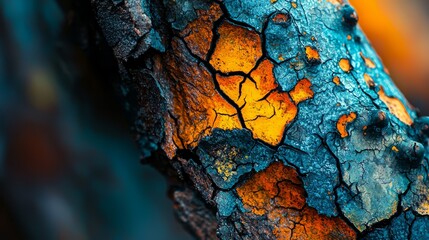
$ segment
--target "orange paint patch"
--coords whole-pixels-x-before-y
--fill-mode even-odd
[[[219,128],[227,130],[238,129],[242,127],[237,115],[236,109],[232,106],[217,92],[213,83],[212,76],[204,66],[196,62],[186,58],[186,54],[181,54],[186,51],[182,43],[177,39],[173,39],[172,44],[173,52],[165,55],[162,62],[156,62],[155,67],[161,72],[167,72],[171,80],[169,99],[172,103],[169,111],[172,116],[167,119],[166,128],[174,129],[172,139],[174,144],[181,149],[191,149],[196,146],[201,138],[210,134],[213,128]],[[166,140],[162,147],[171,153],[173,148],[171,141]]]
[[[257,61],[262,55],[261,39],[257,33],[242,27],[234,25],[228,22],[225,22],[219,27],[218,32],[220,36],[213,53],[210,59],[210,63],[215,69],[224,73],[237,72],[241,72],[248,73],[253,68]]]
[[[311,82],[307,79],[301,79],[296,85],[293,90],[292,89],[289,93],[293,101],[297,104],[301,103],[301,102],[311,98],[313,98],[314,93],[311,89]]]
[[[294,103],[290,100],[289,95],[286,93],[273,92],[264,100],[254,102],[246,103],[241,111],[247,128],[251,130],[254,138],[259,139],[271,145],[276,146],[281,142],[286,127],[296,116],[297,112],[297,108]]]
[[[302,212],[302,218],[300,222],[301,226],[295,225],[299,227],[293,232],[294,239],[319,239],[323,240],[340,239],[349,240],[356,239],[356,232],[350,227],[340,218],[330,218],[323,215],[319,215],[315,209],[306,206]],[[288,238],[282,237],[279,234],[279,239],[286,239]],[[282,229],[282,227],[280,226],[277,228]]]
[[[265,58],[250,74],[251,79],[247,78],[244,82],[242,76],[232,75],[228,77],[217,75],[217,80],[220,87],[240,108],[240,111],[245,122],[245,127],[249,129],[255,139],[259,139],[273,146],[278,145],[281,141],[287,125],[296,117],[297,111],[296,104],[312,97],[314,92],[310,89],[311,83],[306,79],[301,80],[291,92],[294,99],[294,103],[290,98],[288,93],[277,90],[278,86],[273,72],[274,64]]]
[[[289,19],[289,15],[282,13],[278,13],[280,14],[276,14],[272,19],[273,22],[278,23],[284,23],[288,21]]]
[[[250,103],[261,100],[263,98],[271,91],[278,87],[277,82],[276,84],[275,77],[273,71],[273,67],[274,67],[273,63],[265,59],[259,65],[255,70],[250,73],[252,80],[248,79],[242,84],[241,89],[241,96],[237,102],[238,106],[242,106],[246,103]]]
[[[380,98],[386,105],[391,113],[399,119],[399,120],[408,125],[412,125],[413,121],[405,106],[399,99],[392,97],[387,96],[384,91],[384,90],[381,86],[378,94]]]
[[[293,168],[284,166],[281,162],[275,162],[262,172],[257,173],[242,185],[236,189],[238,195],[242,201],[245,208],[251,211],[247,213],[248,217],[258,219],[258,216],[266,215],[268,220],[260,220],[262,224],[272,226],[272,234],[277,239],[356,239],[356,234],[344,221],[339,218],[331,218],[318,214],[316,210],[306,205],[305,192],[297,173]]]
[[[303,208],[305,204],[304,189],[301,187],[302,183],[298,176],[297,172],[292,167],[285,167],[281,162],[275,162],[262,172],[257,173],[243,185],[237,188],[237,193],[244,205],[244,207],[250,210],[257,215],[263,215],[269,212],[274,206],[271,205],[271,200],[273,200],[281,206],[284,207],[288,207],[292,206],[299,209]],[[283,181],[285,184],[281,186],[276,184]],[[295,196],[292,198],[289,196]]]
[[[372,88],[375,87],[375,83],[371,76],[369,76],[366,72],[363,76],[366,83],[367,83],[368,87]]]
[[[240,107],[244,106],[246,104],[252,104],[252,103],[260,100],[265,96],[262,92],[257,89],[256,83],[247,78],[241,86],[241,94],[239,98],[236,102],[236,104]],[[259,113],[254,113],[257,114]]]
[[[170,131],[166,132],[169,138],[164,143],[163,148],[171,158],[176,148],[183,149],[191,149],[196,146],[201,138],[210,134],[213,128],[219,128],[227,130],[245,127],[249,129],[254,137],[274,146],[281,142],[287,125],[291,123],[297,114],[297,104],[313,97],[313,93],[310,82],[306,79],[300,80],[291,93],[281,92],[278,88],[273,71],[274,66],[272,62],[266,59],[261,61],[255,69],[255,65],[262,56],[262,44],[259,35],[255,32],[228,22],[223,22],[218,30],[219,38],[212,54],[209,58],[209,62],[215,70],[230,75],[216,74],[215,80],[221,91],[239,106],[239,110],[231,105],[217,92],[211,74],[204,66],[180,53],[188,51],[181,45],[181,40],[173,39],[172,46],[173,50],[164,56],[164,66],[158,65],[159,72],[167,72],[167,78],[172,78],[171,93],[168,97],[173,106],[169,111],[171,115],[167,117],[166,129]],[[209,45],[205,43],[198,46],[199,39],[212,37],[209,32],[214,22],[222,14],[217,4],[213,4],[208,11],[198,11],[199,19],[189,24],[182,34],[185,42],[193,53],[201,58],[206,58]],[[309,46],[307,53],[310,60],[320,59],[317,50]],[[284,14],[277,14],[273,20],[279,22],[289,21],[289,16]],[[207,31],[203,29],[201,33],[195,30],[204,23],[210,25]],[[248,78],[233,74],[233,72],[250,73]],[[241,125],[238,114],[242,116],[245,126]]]
[[[273,71],[274,66],[272,62],[268,60],[264,59],[255,70],[251,72],[250,77],[255,81],[257,89],[260,93],[260,95],[265,95],[272,90],[278,87],[277,82],[276,84],[275,77]]]
[[[340,85],[341,82],[339,77],[337,76],[335,76],[332,80],[336,85]]]
[[[369,58],[365,57],[361,51],[360,54],[360,55],[363,60],[364,60],[365,64],[368,68],[376,68],[376,66],[374,62]]]
[[[297,7],[297,3],[295,2],[291,2],[291,6],[296,9]]]
[[[307,61],[311,63],[314,62],[320,62],[320,57],[319,52],[315,48],[310,46],[306,46],[305,49]]]
[[[239,129],[242,127],[240,122],[238,118],[236,109],[229,104],[225,99],[216,92],[211,99],[212,100],[211,104],[212,108],[207,108],[212,112],[208,114],[209,119],[210,132],[214,128],[218,128],[226,130]],[[202,125],[201,128],[202,130]]]
[[[339,66],[344,72],[349,73],[350,73],[353,68],[351,65],[350,60],[348,59],[342,58],[339,62]]]
[[[344,115],[342,115],[339,119],[337,123],[337,129],[340,134],[341,137],[344,138],[348,136],[349,136],[349,134],[347,130],[347,125],[355,120],[357,116],[356,113],[352,112],[352,113]]]
[[[217,73],[216,78],[220,88],[231,100],[236,101],[239,99],[240,84],[244,79],[244,77],[237,75],[227,76],[223,76]]]
[[[218,4],[213,3],[208,10],[197,10],[198,18],[187,25],[185,29],[179,34],[184,40],[192,53],[203,59],[205,59],[208,52],[210,48],[213,35],[212,29],[214,22],[218,20],[221,16],[223,14]]]

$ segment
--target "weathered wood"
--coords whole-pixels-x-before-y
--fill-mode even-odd
[[[427,142],[429,118],[420,117],[395,86],[386,70],[357,24],[358,16],[351,6],[341,0],[300,1],[278,0],[254,1],[234,0],[214,1],[196,0],[157,1],[117,0],[92,0],[93,11],[108,43],[114,52],[118,62],[127,109],[134,117],[134,128],[144,159],[158,168],[170,178],[178,216],[198,238],[245,239],[341,239],[428,238],[429,208]]]

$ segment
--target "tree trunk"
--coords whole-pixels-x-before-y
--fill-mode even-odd
[[[121,78],[121,88],[126,100],[124,106],[132,116],[133,128],[145,162],[152,164],[168,177],[178,217],[197,238],[204,239],[341,239],[429,238],[429,207],[427,143],[429,119],[419,115],[394,85],[382,63],[357,25],[358,17],[353,8],[342,0],[299,1],[279,0],[250,1],[236,0],[211,1],[207,0],[165,0],[161,1],[133,0],[92,0],[93,11],[106,40],[116,56]]]

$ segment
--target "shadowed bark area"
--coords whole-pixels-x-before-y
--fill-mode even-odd
[[[423,239],[429,237],[425,227],[429,225],[428,154],[429,117],[420,117],[395,86],[386,70],[357,24],[359,17],[347,1],[276,0],[256,1],[234,0],[215,1],[201,0],[150,1],[142,0],[92,0],[93,12],[108,44],[116,56],[126,108],[132,116],[134,133],[141,149],[144,161],[153,165],[166,175],[172,186],[171,191],[178,217],[195,236],[202,239],[373,239],[400,238]]]

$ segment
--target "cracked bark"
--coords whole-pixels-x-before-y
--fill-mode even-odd
[[[357,25],[358,18],[353,8],[344,1],[279,0],[275,1],[206,0],[188,1],[91,0],[93,12],[106,40],[116,57],[126,107],[132,118],[136,140],[141,148],[144,162],[152,164],[165,174],[171,186],[171,194],[178,217],[195,236],[201,239],[318,239],[393,238],[392,231],[408,238],[428,237],[423,229],[428,225],[429,201],[427,159],[428,118],[419,116],[394,85],[386,70]]]

